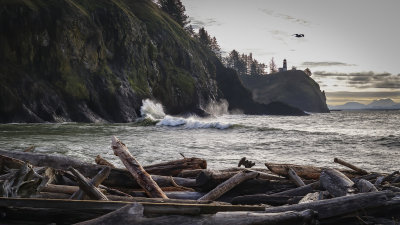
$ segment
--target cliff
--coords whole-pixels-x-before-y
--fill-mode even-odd
[[[326,102],[325,94],[321,91],[319,85],[309,76],[302,71],[296,70],[294,71],[289,71],[271,74],[264,76],[242,76],[240,77],[245,87],[252,91],[254,100],[261,103],[267,104],[275,101],[279,101],[308,112],[317,112],[324,113],[329,112]]]
[[[220,81],[228,77],[238,80],[236,73],[225,69],[215,55],[188,34],[174,21],[149,0],[45,0],[6,0],[1,2],[0,23],[0,122],[59,122],[66,121],[89,122],[105,121],[116,122],[129,122],[138,117],[142,99],[149,98],[159,100],[166,108],[166,113],[173,114],[192,112],[202,113],[202,109],[211,101],[227,98],[231,109],[238,109],[249,113],[264,114],[301,114],[299,110],[288,107],[278,110],[252,101],[248,92],[237,81],[231,88],[245,94],[233,99]]]

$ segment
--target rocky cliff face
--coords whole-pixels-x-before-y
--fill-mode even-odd
[[[310,77],[302,71],[297,70],[295,71],[289,71],[266,75],[267,76],[242,76],[240,77],[245,87],[252,91],[254,100],[261,103],[267,104],[275,101],[279,101],[308,112],[318,112],[322,113],[329,112],[326,102],[325,94],[321,91],[319,85]]]
[[[142,98],[155,98],[165,106],[168,113],[173,114],[188,112],[200,112],[210,101],[224,98],[224,92],[219,88],[217,80],[227,76],[225,69],[216,57],[196,40],[188,36],[186,32],[166,14],[159,10],[155,4],[147,0],[47,0],[5,0],[0,3],[0,122],[57,122],[68,121],[91,122],[101,121],[120,122],[129,122],[138,117]],[[255,109],[253,105],[260,105],[248,100],[246,105],[237,103],[236,107],[243,109],[250,105],[252,113],[268,113],[263,107]],[[231,88],[244,89],[241,85]],[[233,106],[238,99],[231,99]]]

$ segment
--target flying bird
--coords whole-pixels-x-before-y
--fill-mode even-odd
[[[304,34],[294,34],[291,36],[296,36],[294,37],[298,38],[304,37]]]

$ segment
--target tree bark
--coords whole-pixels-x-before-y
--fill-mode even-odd
[[[334,158],[334,162],[340,164],[349,168],[353,170],[362,175],[365,175],[369,173],[365,170],[359,168],[345,161],[338,158]]]
[[[244,181],[250,179],[255,178],[259,175],[258,174],[257,172],[240,172],[226,181],[219,185],[214,189],[204,196],[199,199],[200,200],[215,200],[236,186]]]
[[[113,137],[111,146],[113,150],[115,155],[119,157],[127,169],[138,183],[145,191],[150,197],[161,198],[168,198],[152,178],[143,168],[140,164],[131,154],[126,146],[119,140],[115,137]]]
[[[85,177],[76,170],[70,166],[69,171],[71,171],[76,178],[79,186],[88,196],[94,199],[101,200],[107,200],[109,199],[94,186],[94,185],[87,181]]]

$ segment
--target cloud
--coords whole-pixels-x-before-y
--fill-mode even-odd
[[[313,62],[307,61],[309,62],[303,62],[302,65],[303,66],[315,67],[324,66],[357,66],[354,64],[349,64],[341,62],[329,61],[317,62]]]
[[[319,78],[328,77],[343,81],[347,81],[350,86],[363,89],[366,88],[379,88],[396,89],[400,89],[400,74],[395,75],[388,73],[375,73],[371,71],[369,72],[345,73],[334,73],[323,71],[317,71],[312,74]]]
[[[300,18],[296,18],[292,16],[285,14],[272,11],[274,10],[264,9],[260,9],[263,13],[267,14],[267,15],[282,19],[295,23],[303,25],[306,25],[310,23],[309,21]]]
[[[208,18],[203,20],[199,20],[192,17],[190,17],[192,27],[195,29],[198,29],[202,27],[216,26],[220,26],[222,24],[219,22],[214,18]]]

